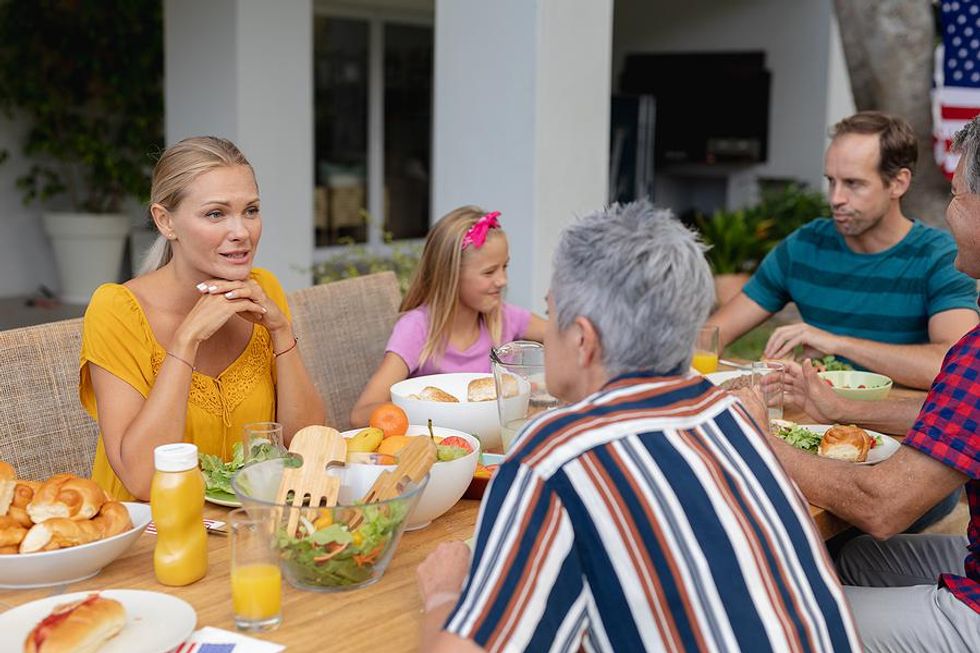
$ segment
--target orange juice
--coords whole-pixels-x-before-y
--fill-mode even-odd
[[[204,494],[205,488],[203,476],[197,465],[198,455],[197,447],[193,444],[180,443],[155,447],[154,456],[156,470],[151,485],[151,513],[157,529],[157,536],[154,551],[154,569],[158,581],[164,585],[181,586],[195,582],[206,574],[208,564],[206,534],[203,519]]]
[[[694,352],[691,365],[702,374],[709,374],[717,371],[718,365],[718,355],[710,352],[699,352]]]
[[[233,609],[236,617],[252,620],[263,620],[277,616],[281,610],[281,574],[278,565],[266,563],[255,563],[236,566],[232,569],[231,580]]]

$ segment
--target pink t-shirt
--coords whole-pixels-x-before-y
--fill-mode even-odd
[[[487,373],[491,372],[489,355],[493,343],[486,325],[481,323],[479,338],[466,350],[461,352],[449,345],[440,360],[431,358],[419,368],[419,359],[427,338],[428,326],[428,308],[423,306],[407,312],[400,317],[393,330],[386,347],[386,352],[392,352],[401,357],[409,369],[409,377],[440,373],[461,372],[478,372]],[[531,317],[530,311],[516,306],[504,303],[503,307],[501,344],[518,339],[525,333]]]

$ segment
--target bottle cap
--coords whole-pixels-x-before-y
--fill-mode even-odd
[[[158,446],[154,450],[154,461],[156,470],[164,472],[180,472],[196,468],[198,464],[198,449],[196,445],[188,443],[176,443]]]

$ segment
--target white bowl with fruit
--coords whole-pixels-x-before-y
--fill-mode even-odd
[[[462,497],[473,477],[479,457],[480,444],[477,438],[461,431],[433,425],[432,432],[437,444],[438,459],[429,472],[430,479],[419,501],[408,518],[406,530],[423,528],[450,509]],[[385,436],[380,428],[354,429],[341,434],[348,439],[348,461],[344,471],[344,480],[338,502],[345,504],[352,503],[364,495],[383,471],[391,471],[396,468],[398,451],[414,437],[430,437],[429,426],[410,424],[404,434]]]

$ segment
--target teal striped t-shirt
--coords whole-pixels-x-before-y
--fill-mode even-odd
[[[928,321],[934,314],[957,308],[977,310],[977,281],[955,269],[956,244],[951,235],[915,220],[908,234],[897,244],[882,252],[866,254],[852,252],[836,229],[831,219],[821,218],[812,221],[794,232],[769,253],[744,289],[745,294],[767,311],[776,312],[792,301],[796,303],[804,322],[833,333],[893,344],[919,344],[929,342]]]

